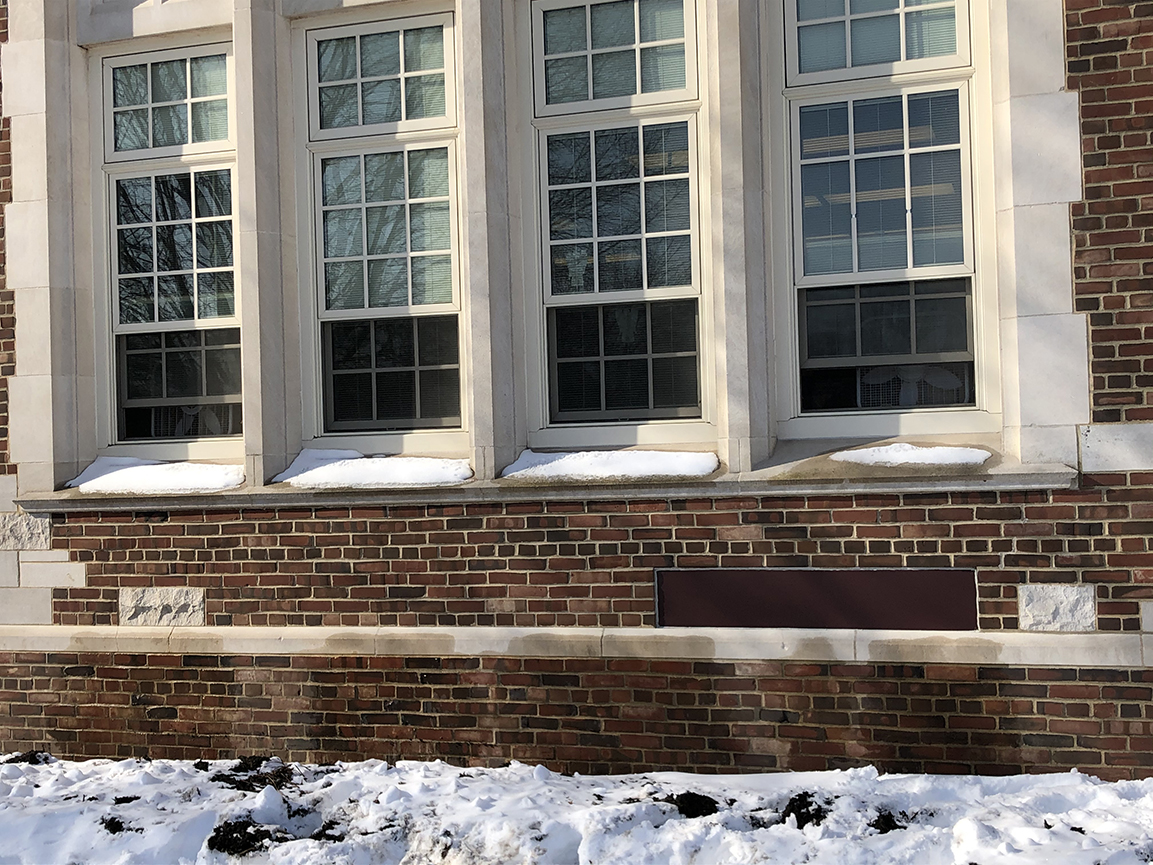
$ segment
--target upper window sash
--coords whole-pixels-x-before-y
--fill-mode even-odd
[[[792,86],[853,79],[861,79],[968,66],[970,62],[969,18],[968,0],[784,0],[787,34],[786,65],[788,85]]]
[[[456,87],[453,15],[443,14],[308,31],[306,38],[308,89],[309,138],[313,141],[451,127],[456,126]]]
[[[972,190],[967,85],[937,85],[873,92],[853,97],[795,100],[791,106],[794,272],[798,287],[973,274]]]
[[[106,162],[113,162],[229,151],[235,149],[235,86],[233,54],[230,42],[174,50],[108,58],[102,63],[103,93],[104,157]]]
[[[537,0],[532,6],[534,97],[537,116],[544,116],[647,105],[695,99],[697,95],[696,33],[694,0],[603,0],[581,3],[570,0]]]

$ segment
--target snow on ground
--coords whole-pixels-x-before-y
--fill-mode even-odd
[[[9,762],[0,767],[0,863],[140,863],[397,865],[673,865],[833,863],[837,865],[1041,865],[1132,865],[1153,860],[1153,781],[1107,783],[1077,773],[1001,778],[967,776],[879,775],[871,768],[838,772],[711,776],[664,772],[618,776],[564,776],[516,762],[503,769],[463,769],[439,763],[365,761],[323,767],[249,758],[239,761],[100,760],[69,762],[43,758],[50,762]],[[36,754],[8,758],[36,761]]]
[[[524,449],[514,463],[503,469],[502,478],[529,480],[613,481],[677,477],[691,478],[708,476],[718,469],[719,461],[716,455],[711,453],[656,451],[598,451],[555,453],[539,453]]]
[[[905,443],[896,443],[888,445],[869,448],[840,451],[830,455],[830,460],[880,466],[923,465],[981,465],[991,457],[991,452],[979,448],[938,446],[918,446]]]
[[[462,460],[410,457],[366,457],[354,450],[303,449],[286,471],[273,478],[274,483],[283,482],[297,488],[314,490],[345,489],[411,488],[444,486],[460,484],[472,477],[473,473],[467,460]]]
[[[171,494],[189,494],[217,492],[241,486],[246,481],[243,466],[189,462],[162,462],[126,457],[98,457],[78,476],[65,485],[77,488],[83,493],[154,495]]]

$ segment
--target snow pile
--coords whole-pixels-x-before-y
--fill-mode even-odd
[[[930,466],[951,466],[955,465],[974,466],[983,464],[991,456],[990,452],[979,448],[938,446],[923,447],[904,443],[895,443],[889,445],[836,452],[829,457],[834,461],[879,466],[898,466],[907,465]]]
[[[241,486],[246,481],[243,466],[186,462],[163,462],[126,457],[98,457],[79,475],[65,485],[76,488],[83,493],[153,495],[173,494],[177,495],[219,492]]]
[[[540,481],[624,481],[654,478],[695,478],[708,476],[717,470],[720,460],[712,453],[657,451],[596,451],[557,453],[539,453],[524,449],[515,462],[504,469],[502,477],[510,479]]]
[[[439,763],[365,761],[322,767],[251,758],[211,762],[139,760],[36,763],[37,754],[0,767],[0,863],[185,863],[189,865],[354,863],[476,865],[701,865],[820,862],[841,865],[986,865],[1060,863],[1067,865],[1133,865],[1153,859],[1153,781],[1106,783],[1077,773],[1006,778],[877,774],[872,768],[838,772],[713,776],[661,772],[638,775],[567,777],[516,762],[504,769],[462,769]]]
[[[339,489],[413,488],[446,486],[460,484],[471,478],[473,473],[467,460],[388,456],[366,457],[354,450],[316,449],[303,449],[287,470],[273,478],[273,483],[283,482],[296,488],[314,490]]]

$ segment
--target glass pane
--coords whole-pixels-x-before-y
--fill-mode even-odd
[[[391,76],[400,75],[400,43],[398,30],[389,32],[365,35],[360,38],[360,61],[362,77]]]
[[[551,245],[551,294],[557,295],[592,292],[595,290],[593,261],[593,249],[591,243]]]
[[[852,61],[854,67],[880,63],[897,62],[901,60],[900,27],[899,14],[872,18],[854,19],[850,26]]]
[[[227,139],[228,133],[227,100],[213,100],[192,103],[192,139],[194,143]]]
[[[209,346],[228,345],[235,345],[240,343],[240,332],[239,328],[226,328],[214,330],[203,331],[204,344]]]
[[[692,284],[692,276],[691,237],[687,235],[679,236],[648,238],[646,244],[648,287],[685,286]]]
[[[889,297],[900,297],[907,298],[909,294],[910,282],[893,282],[864,285],[859,287],[859,294],[862,299]],[[810,290],[810,300],[814,292]],[[853,292],[850,287],[849,292]]]
[[[880,12],[897,9],[900,5],[899,0],[850,0],[850,14],[854,15]]]
[[[948,56],[957,53],[955,15],[953,7],[907,13],[905,22],[906,34],[906,59],[916,59],[938,56]]]
[[[597,237],[603,237],[641,233],[640,186],[639,182],[604,186],[598,186],[596,190],[597,216]]]
[[[675,123],[645,126],[643,131],[645,176],[649,177],[659,175],[688,173],[689,165],[688,123]]]
[[[362,211],[358,208],[325,211],[323,215],[324,258],[336,258],[362,255]]]
[[[916,300],[916,336],[918,354],[968,350],[967,302],[965,298],[931,298]]]
[[[593,83],[593,99],[599,99],[631,95],[636,93],[636,59],[633,50],[628,51],[593,54],[592,59]]]
[[[403,254],[408,251],[406,243],[407,235],[406,209],[404,205],[391,205],[380,207],[371,207],[366,210],[368,254],[375,255]]]
[[[321,164],[322,182],[322,203],[326,206],[361,203],[360,157],[353,157],[323,159]]]
[[[206,395],[226,395],[239,394],[241,390],[241,357],[239,348],[208,350],[204,353],[206,385]]]
[[[118,274],[148,273],[153,270],[153,234],[151,228],[130,228],[118,230]]]
[[[437,148],[425,150],[413,150],[408,153],[409,171],[409,197],[413,199],[443,197],[449,195],[448,148]]]
[[[160,222],[192,219],[191,180],[190,174],[175,174],[173,175],[160,175],[155,178],[156,196],[156,219]]]
[[[569,309],[556,309],[554,319],[555,327],[556,353],[559,358],[594,357],[600,355],[600,330],[599,325],[600,315],[598,307],[582,307]]]
[[[649,311],[653,353],[664,353],[697,351],[697,305],[695,300],[653,303]]]
[[[457,320],[455,316],[440,316],[429,318],[418,318],[417,324],[419,351],[419,363],[423,366],[452,365],[459,362],[459,344],[457,332]]]
[[[405,55],[405,72],[442,69],[444,65],[444,56],[442,26],[436,26],[408,30],[404,31]]]
[[[845,68],[846,64],[845,23],[839,22],[802,26],[797,29],[799,72],[806,73]]]
[[[867,270],[907,267],[904,158],[896,156],[856,161],[856,177],[858,269]]]
[[[330,310],[363,308],[365,304],[364,289],[364,267],[361,261],[329,262],[324,264],[326,308]]]
[[[452,272],[451,257],[446,255],[412,257],[411,261],[412,279],[412,301],[414,305],[441,303],[450,303],[452,299]]]
[[[635,178],[639,176],[639,145],[637,131],[635,127],[620,129],[598,130],[595,134],[596,168],[596,179],[600,181]]]
[[[864,303],[860,304],[861,330],[861,355],[907,354],[911,351],[910,308],[908,301],[897,301]]]
[[[558,363],[556,370],[557,407],[560,412],[581,411],[598,411],[602,408],[600,388],[601,377],[599,362]]]
[[[182,145],[188,142],[188,113],[186,104],[155,107],[152,111],[152,125],[153,147],[161,147]]]
[[[443,117],[446,113],[445,80],[443,72],[429,75],[412,76],[405,79],[405,102],[406,120],[433,117]]]
[[[190,63],[191,93],[192,98],[216,96],[224,96],[227,92],[227,81],[226,56],[222,54],[203,57],[191,58]]]
[[[221,317],[235,315],[234,288],[234,277],[231,271],[213,272],[197,274],[198,304],[198,317],[203,318]]]
[[[640,50],[641,70],[641,91],[645,93],[682,89],[686,86],[685,49],[683,44],[645,48]]]
[[[191,320],[194,316],[193,291],[193,278],[191,274],[170,275],[158,277],[158,317],[160,321],[181,320]]]
[[[648,362],[642,359],[637,360],[609,361],[605,362],[605,410],[636,408],[649,408]]]
[[[362,102],[363,122],[367,125],[382,123],[393,123],[401,121],[401,86],[399,78],[379,81],[367,82],[362,85]]]
[[[145,105],[149,103],[147,64],[119,67],[112,70],[113,107],[118,108]]]
[[[550,239],[555,240],[577,239],[591,237],[593,233],[592,214],[592,191],[588,188],[549,190]]]
[[[320,125],[322,129],[339,128],[358,125],[359,121],[358,108],[358,86],[354,84],[319,87]]]
[[[604,291],[618,291],[639,289],[643,288],[643,272],[641,254],[641,240],[631,240],[603,242],[598,244],[599,268],[599,290]]]
[[[368,264],[368,274],[369,306],[375,308],[407,305],[409,300],[408,269],[408,260],[405,258],[371,259]]]
[[[198,172],[195,177],[195,194],[196,216],[201,218],[231,215],[231,200],[230,171],[226,169],[212,171]]]
[[[120,279],[118,285],[119,311],[119,321],[123,324],[150,322],[154,321],[153,279],[149,278]]]
[[[647,313],[645,304],[618,304],[601,308],[604,328],[604,355],[609,356],[644,354],[648,351]]]
[[[373,420],[372,381],[372,373],[339,374],[332,377],[332,408],[334,421]]]
[[[910,156],[911,211],[913,232],[913,266],[922,266],[963,262],[964,256],[960,153],[954,150],[923,153],[915,153]]]
[[[640,42],[647,42],[684,38],[683,0],[639,0]]]
[[[845,0],[797,0],[797,17],[799,21],[804,21],[824,18],[845,16]]]
[[[853,115],[854,125],[853,144],[854,152],[861,153],[904,149],[904,127],[902,97],[879,98],[853,101]]]
[[[547,136],[548,181],[549,185],[557,185],[589,182],[591,178],[591,160],[589,136],[586,132]]]
[[[217,222],[198,223],[196,227],[197,267],[229,267],[233,265],[232,224],[230,220]]]
[[[458,369],[426,369],[419,372],[420,390],[420,418],[457,418],[460,414],[460,389]]]
[[[799,113],[801,152],[802,159],[848,155],[849,149],[848,113],[846,103],[835,103],[801,108]]]
[[[197,397],[202,395],[202,353],[198,351],[171,351],[165,353],[165,370],[166,396],[170,398]]]
[[[155,349],[159,349],[162,345],[161,334],[153,333],[148,333],[144,334],[130,334],[122,337],[125,349],[129,351]]]
[[[854,268],[851,240],[851,219],[849,166],[846,161],[802,166],[801,171],[803,258],[803,268],[805,275],[850,272]]]
[[[158,272],[167,272],[192,269],[192,227],[190,223],[170,225],[161,225],[156,228],[156,268]]]
[[[119,151],[125,151],[149,148],[149,109],[136,109],[127,111],[114,112],[114,150]]]
[[[651,181],[645,184],[645,231],[650,232],[658,232],[688,230],[690,226],[690,193],[689,182],[686,178],[677,180]]]
[[[914,291],[918,295],[949,293],[968,293],[968,280],[964,278],[954,278],[915,282]]]
[[[960,137],[958,95],[957,91],[944,91],[925,94],[910,95],[909,100],[909,127],[910,147],[921,147],[959,144]]]
[[[130,400],[137,399],[155,399],[163,397],[163,362],[161,353],[136,353],[125,355],[126,398]]]
[[[630,45],[635,42],[634,29],[634,0],[621,0],[621,2],[602,3],[591,5],[591,23],[592,45],[594,49],[605,48],[623,45]]]
[[[317,45],[319,82],[327,82],[348,80],[357,78],[356,40],[353,36],[335,39],[319,41]]]
[[[388,201],[401,201],[405,199],[405,172],[404,155],[401,151],[392,153],[369,154],[365,156],[365,196],[367,202]],[[359,189],[355,200],[359,201]]]
[[[410,370],[377,374],[377,418],[382,419],[411,419],[416,417],[415,373]]]
[[[168,332],[164,334],[164,346],[167,348],[173,348],[198,347],[202,345],[201,331],[187,331]]]
[[[695,407],[699,404],[697,357],[683,357],[653,358],[652,363],[653,391],[653,404],[654,408]]]
[[[147,177],[118,180],[116,184],[117,212],[117,223],[121,225],[148,222],[152,221],[152,179]]]
[[[151,64],[151,103],[175,102],[186,99],[188,94],[187,85],[187,67],[185,59],[181,59]]]
[[[585,56],[576,56],[545,61],[545,76],[546,104],[554,104],[587,100],[589,96],[588,89],[588,62]]]
[[[807,358],[815,358],[849,356],[856,356],[856,308],[854,304],[836,304],[832,305],[807,306],[805,312]]]
[[[352,322],[350,323],[334,323],[329,326],[330,344],[332,356],[332,368],[338,370],[353,370],[368,369],[372,367],[371,322]]]
[[[392,318],[379,320],[373,323],[375,339],[375,367],[384,369],[416,366],[416,361],[412,318]]]
[[[450,210],[448,202],[437,202],[424,204],[411,204],[410,211],[411,250],[418,251],[447,250],[450,246]]]
[[[587,50],[586,25],[586,12],[584,6],[547,11],[543,13],[544,36],[544,50],[547,55]]]

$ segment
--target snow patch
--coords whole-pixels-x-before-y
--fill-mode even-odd
[[[888,445],[868,448],[839,451],[829,456],[834,461],[879,466],[921,465],[925,466],[944,465],[962,465],[973,466],[980,465],[987,461],[992,454],[988,451],[979,448],[939,446],[918,446],[905,443],[896,443]]]
[[[157,495],[181,495],[218,492],[241,486],[246,481],[243,466],[186,462],[163,462],[126,457],[98,457],[80,475],[68,482],[66,486],[76,488],[82,493]]]
[[[583,481],[612,481],[654,478],[695,478],[709,476],[719,468],[719,460],[714,453],[658,451],[595,451],[556,453],[539,453],[525,449],[515,462],[505,468],[501,477],[518,480]]]
[[[365,457],[357,451],[332,449],[303,449],[287,470],[273,478],[273,483],[285,483],[295,488],[315,490],[340,489],[414,488],[458,485],[470,479],[473,473],[467,460],[390,456]]]

